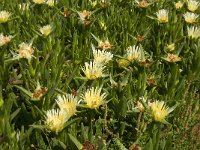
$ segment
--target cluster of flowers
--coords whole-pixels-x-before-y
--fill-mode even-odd
[[[78,98],[71,94],[67,94],[62,96],[58,96],[56,101],[60,109],[52,109],[47,111],[45,118],[46,119],[45,123],[49,130],[56,132],[60,132],[64,127],[65,122],[69,120],[76,112],[76,108],[78,104]],[[107,50],[112,47],[108,40],[102,41],[98,39],[98,48],[95,48],[92,44],[92,48],[93,56],[94,60],[89,62],[85,62],[85,65],[82,69],[88,81],[89,80],[94,80],[105,76],[104,71],[106,64],[113,59],[113,54]],[[88,108],[93,109],[97,108],[105,103],[106,93],[101,93],[102,89],[103,88],[93,87],[87,90],[81,97],[81,101],[85,102]],[[137,46],[136,45],[127,47],[126,53],[123,58],[119,60],[119,66],[127,66],[131,62],[137,61],[138,62],[142,62],[146,61],[145,53],[141,45]],[[163,101],[154,101],[156,102],[149,103],[148,106],[151,110],[154,120],[160,122],[164,122],[166,116],[174,110],[168,108]],[[187,7],[190,12],[185,13],[183,16],[186,22],[192,24],[196,22],[199,15],[193,13],[199,8],[200,3],[193,0],[188,0]],[[19,46],[17,57],[21,58],[32,59],[34,51],[32,47],[32,44],[22,43]],[[168,16],[169,11],[162,9],[156,13],[157,19],[160,23],[166,23],[169,21]],[[187,28],[188,33],[188,37],[191,37],[192,39],[196,39],[200,37],[200,28],[193,26]],[[84,10],[84,11],[78,13],[81,21],[85,24],[90,24],[90,17],[92,13],[89,11]],[[39,29],[40,33],[46,38],[53,30],[51,25],[46,25]],[[9,19],[12,13],[5,11],[0,11],[0,23],[6,23]],[[5,45],[10,42],[13,37],[12,35],[6,36],[0,33],[0,46]],[[53,7],[56,2],[55,0],[32,0],[36,4],[41,4],[45,3]],[[171,62],[175,62],[180,61],[180,57],[174,54],[168,54],[166,60]],[[138,7],[147,7],[148,3],[144,0],[138,2]],[[180,1],[175,4],[176,9],[181,9],[184,4]],[[29,9],[29,4],[24,5],[24,4],[19,6],[21,10]],[[140,103],[138,103],[138,108],[142,111],[144,111],[144,106]],[[174,43],[167,46],[171,50],[175,49]]]
[[[19,45],[19,49],[17,50],[18,54],[17,53],[17,58],[24,58],[28,59],[32,58],[33,54],[34,51],[32,47],[32,43],[30,44],[24,43],[24,42],[20,44]],[[46,37],[52,32],[53,28],[51,25],[46,25],[40,28],[39,29],[39,30],[42,35],[42,36]],[[0,46],[2,46],[8,44],[14,36],[10,35],[3,35],[1,32],[0,37]],[[11,13],[6,11],[0,11],[0,23],[6,23],[9,19],[11,15]]]
[[[94,80],[101,77],[104,77],[104,70],[106,66],[105,66],[108,62],[112,60],[113,56],[114,55],[110,52],[106,50],[111,48],[111,46],[108,40],[104,41],[98,40],[99,44],[98,48],[100,48],[101,49],[96,49],[92,44],[92,49],[94,60],[89,62],[85,62],[85,67],[82,68],[83,71],[85,75],[88,80]]]
[[[199,15],[194,13],[198,8],[200,4],[200,2],[198,2],[194,0],[188,0],[187,3],[187,9],[191,12],[186,12],[183,16],[185,20],[185,22],[189,24],[193,24],[197,22]],[[200,36],[200,28],[197,26],[188,26],[187,29],[188,37],[192,39],[198,39]],[[161,9],[156,13],[158,22],[163,24],[168,22],[169,21],[168,16],[168,11],[164,9]],[[167,60],[165,61],[173,62],[177,62],[181,60],[181,58],[176,54],[172,54],[168,53],[167,57],[163,59]],[[182,8],[184,4],[183,2],[179,1],[176,3],[174,3],[175,7],[177,10]],[[173,43],[168,45],[168,49],[171,51],[173,51],[175,47],[175,44]]]
[[[194,0],[188,0],[187,5],[187,7],[190,12],[186,12],[183,16],[186,22],[187,23],[191,24],[196,23],[199,16],[199,15],[194,13],[198,8],[200,4],[200,2],[198,2]],[[157,16],[157,20],[161,23],[167,23],[169,21],[168,17],[168,13],[170,12],[166,11],[168,10],[163,9],[159,10],[156,14]],[[198,27],[192,26],[193,27],[189,27],[187,28],[188,34],[188,36],[194,39],[196,39],[200,37],[200,29]],[[176,9],[180,9],[182,8],[184,3],[180,1],[176,3],[175,2],[175,7]]]
[[[48,129],[57,133],[58,132],[60,132],[64,127],[65,122],[76,113],[76,107],[78,104],[78,98],[74,96],[71,94],[65,94],[67,95],[59,96],[58,97],[56,101],[59,107],[59,109],[56,109],[48,110],[45,117],[46,119],[45,123]],[[101,88],[95,88],[93,87],[89,89],[83,94],[81,96],[81,101],[83,101],[86,103],[87,107],[91,109],[95,109],[99,107],[101,105],[105,103],[106,93],[101,94]]]

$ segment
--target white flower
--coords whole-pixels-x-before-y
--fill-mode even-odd
[[[167,23],[168,21],[168,11],[164,9],[159,10],[157,13],[156,13],[158,21],[161,23]]]
[[[34,0],[32,1],[36,4],[42,4],[46,1],[44,0]]]
[[[188,0],[187,4],[188,10],[191,10],[189,11],[193,12],[198,9],[198,8],[200,4],[200,3],[194,0]]]
[[[95,49],[95,48],[92,44],[92,48],[94,59],[95,62],[103,65],[104,64],[108,63],[111,59],[112,61],[113,56],[114,55],[110,52],[105,51],[104,49],[102,50]]]
[[[191,24],[196,22],[199,15],[192,13],[188,12],[183,15],[185,19],[185,20],[187,23],[191,23]]]
[[[13,37],[14,36],[8,35],[10,36],[5,36],[2,34],[0,34],[0,46],[6,45],[6,44],[10,42]]]
[[[138,46],[134,46],[136,45],[128,47],[126,55],[127,60],[132,61],[130,62],[135,61],[144,61],[145,60],[144,51],[143,53],[143,48]]]
[[[50,25],[45,25],[47,26],[42,26],[44,27],[40,28],[40,31],[45,37],[49,35],[52,31],[52,26]]]
[[[34,51],[31,46],[33,44],[21,43],[19,46],[19,48],[17,52],[18,52],[18,54],[19,58],[23,58],[30,59],[31,58]]]
[[[188,37],[191,37],[192,39],[196,39],[200,37],[200,28],[196,27],[192,26],[194,27],[187,27],[188,35]]]
[[[101,105],[104,104],[106,95],[106,93],[101,94],[101,88],[97,88],[96,86],[96,88],[92,87],[92,88],[87,90],[83,96],[82,94],[83,101],[86,102],[87,106],[91,109],[93,109],[97,108]]]
[[[7,11],[0,11],[0,23],[4,23],[8,21],[8,20],[11,15],[11,13]]]
[[[64,125],[64,124],[68,119],[67,117],[66,119],[65,113],[61,112],[63,111],[53,109],[52,110],[48,110],[46,113],[46,120],[45,122],[49,130],[53,131],[57,133],[61,131],[63,129]]]
[[[104,73],[103,75],[103,71],[105,67],[102,65],[96,62],[89,62],[91,63],[85,62],[85,68],[82,68],[83,71],[85,75],[88,80],[93,80],[97,78],[103,77]]]
[[[75,114],[76,113],[77,97],[76,97],[71,94],[65,94],[67,95],[59,96],[58,95],[58,99],[56,101],[60,109],[66,114],[67,118],[69,118]]]

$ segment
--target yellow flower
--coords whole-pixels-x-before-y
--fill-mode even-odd
[[[23,58],[30,59],[31,58],[34,51],[31,46],[31,44],[21,43],[19,46],[19,48],[17,52],[18,52],[18,54],[19,58]]]
[[[159,10],[157,13],[156,13],[158,21],[161,23],[167,23],[168,21],[168,11],[164,9]]]
[[[169,109],[165,104],[164,101],[156,101],[148,104],[151,110],[152,115],[154,120],[158,122],[166,122],[165,120],[166,116],[174,110],[174,107]]]
[[[91,62],[89,63],[85,62],[85,68],[82,68],[83,71],[85,75],[88,80],[93,80],[98,78],[103,77],[103,71],[105,67],[100,64],[99,64],[96,62]]]
[[[142,47],[136,46],[135,45],[133,46],[128,47],[126,55],[127,60],[131,61],[129,62],[136,61],[144,61],[145,60],[144,55],[144,53]]]
[[[171,43],[173,44],[169,44],[168,43],[167,48],[169,51],[174,51],[175,47],[175,43]]]
[[[98,47],[105,50],[113,48],[112,47],[112,46],[108,40],[102,41],[100,40],[98,43]]]
[[[176,62],[181,61],[181,58],[176,54],[172,54],[168,53],[167,57],[163,59],[169,62]]]
[[[64,123],[69,119],[67,118],[66,118],[64,113],[62,111],[53,109],[52,110],[48,110],[46,113],[46,120],[45,122],[49,130],[53,131],[57,133],[61,131],[63,129],[64,125]]]
[[[76,112],[77,98],[71,94],[65,94],[67,95],[59,96],[58,95],[58,99],[56,101],[58,105],[61,110],[62,111],[66,113],[64,114],[68,117],[66,118],[69,118],[75,114]]]
[[[113,56],[113,54],[104,50],[100,50],[96,49],[95,48],[92,44],[92,47],[94,59],[95,62],[103,65],[107,63],[111,60],[112,60]]]
[[[36,4],[42,4],[46,1],[44,0],[34,0],[32,1]]]
[[[196,39],[200,37],[200,28],[196,27],[192,26],[194,27],[187,27],[188,35],[188,37],[191,37],[192,39]]]
[[[52,7],[56,4],[56,0],[47,0],[46,3],[48,6]]]
[[[183,15],[185,19],[185,21],[188,23],[192,23],[190,24],[197,22],[197,19],[199,15],[192,13],[188,12]]]
[[[176,9],[181,9],[183,6],[183,2],[179,1],[178,2],[174,4]]]
[[[5,36],[2,34],[0,34],[0,46],[6,45],[6,44],[10,42],[13,37],[14,36],[8,35],[10,36]]]
[[[11,13],[7,11],[0,11],[0,23],[4,23],[8,21],[8,20],[11,15]]]
[[[194,0],[188,0],[187,4],[188,8],[188,11],[189,9],[192,13],[193,12],[198,9],[198,8],[200,4],[200,3]]]
[[[106,95],[106,93],[101,94],[101,88],[96,88],[92,87],[92,88],[87,90],[83,96],[82,94],[83,101],[85,101],[87,105],[90,109],[94,109],[99,107],[100,105],[104,104],[105,99]]]
[[[50,25],[45,25],[47,26],[42,26],[44,27],[40,28],[40,32],[46,37],[52,32],[52,26]]]

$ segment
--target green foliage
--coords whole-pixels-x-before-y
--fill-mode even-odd
[[[0,11],[5,10],[12,14],[7,23],[0,23],[0,34],[13,36],[10,42],[0,47],[0,149],[22,150],[41,149],[62,149],[73,150],[77,149],[118,150],[134,149],[134,147],[140,147],[145,150],[155,150],[200,149],[200,119],[199,114],[200,86],[200,38],[194,39],[188,37],[187,27],[194,26],[199,28],[199,18],[194,25],[185,22],[183,15],[187,11],[187,3],[179,10],[174,7],[174,1],[167,0],[157,1],[150,0],[146,1],[149,5],[143,9],[135,0],[97,0],[95,7],[92,0],[58,0],[55,6],[51,7],[46,4],[36,4],[31,0],[27,1],[29,10],[21,10],[19,5],[26,1],[21,0],[0,0]],[[46,122],[45,111],[58,108],[56,100],[58,95],[63,95],[69,93],[78,97],[77,113],[66,121],[61,132],[50,131]],[[87,80],[82,70],[84,63],[94,60],[91,44],[100,49],[98,40],[110,42],[111,46],[107,51],[113,53],[113,58],[105,67],[104,77],[93,80]],[[102,87],[102,93],[107,93],[105,103],[96,109],[89,109],[82,99],[83,92],[92,87]],[[156,100],[164,101],[167,107],[172,108],[176,106],[173,112],[166,116],[167,124],[153,121],[150,103]],[[145,60],[129,62],[126,57],[127,48],[134,45],[142,47],[144,51]],[[33,50],[32,59],[19,58],[19,45],[23,42],[30,44]],[[156,12],[161,9],[169,10],[169,22],[160,24],[156,16]],[[40,32],[40,28],[48,24],[52,25],[52,32],[46,37]],[[91,15],[88,20],[81,20],[79,13],[84,10],[91,11]],[[179,56],[181,60],[176,62],[166,60],[169,53]],[[119,60],[128,61],[129,64],[120,66]],[[169,50],[168,44],[175,44],[174,50]],[[38,94],[37,87],[42,87]],[[199,8],[194,13],[199,14]],[[0,36],[0,45],[2,40]]]

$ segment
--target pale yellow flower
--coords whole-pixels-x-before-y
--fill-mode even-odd
[[[64,123],[69,119],[65,117],[65,113],[61,112],[63,111],[52,109],[52,110],[48,110],[46,113],[45,120],[46,118],[45,124],[47,125],[48,129],[57,133],[61,131],[62,131],[63,127],[64,127]]]
[[[181,58],[176,54],[172,54],[168,53],[167,57],[163,59],[169,62],[174,62],[172,63],[176,62],[181,61]]]
[[[47,0],[46,3],[48,6],[52,7],[56,4],[56,0]]]
[[[188,37],[191,37],[192,39],[196,39],[200,37],[200,28],[192,26],[193,27],[187,27],[188,35]]]
[[[178,3],[174,3],[176,9],[181,9],[182,8],[184,3],[180,1],[176,2]]]
[[[33,44],[21,43],[19,46],[19,48],[17,52],[18,52],[18,54],[19,58],[23,58],[30,59],[31,58],[34,51],[31,46]]]
[[[148,106],[150,107],[152,115],[154,120],[158,122],[166,122],[165,120],[166,116],[174,110],[174,108],[169,108],[165,105],[164,101],[154,101],[156,102],[149,103]]]
[[[11,15],[11,13],[7,11],[0,11],[0,23],[4,23],[8,21],[8,20]]]
[[[93,80],[104,76],[103,71],[105,67],[102,65],[98,63],[94,62],[89,62],[91,63],[85,62],[85,68],[82,68],[83,71],[85,75],[88,80]]]
[[[40,32],[46,37],[52,32],[52,26],[50,25],[45,25],[47,26],[42,26],[44,27],[40,28]]]
[[[92,48],[94,59],[95,62],[103,65],[107,63],[112,60],[113,56],[114,55],[110,52],[104,51],[106,50],[101,50],[95,49],[95,48],[92,44]]]
[[[56,101],[60,109],[64,112],[66,113],[64,114],[68,117],[66,118],[69,118],[75,114],[76,113],[77,97],[76,97],[71,94],[65,94],[67,95],[59,96],[58,97]]]
[[[32,1],[36,4],[42,4],[46,1],[44,0],[34,0]]]
[[[188,13],[186,13],[183,15],[185,19],[185,21],[188,23],[192,23],[190,24],[197,22],[197,18],[200,16],[194,13],[186,12]]]
[[[101,94],[101,90],[102,90],[101,88],[97,88],[96,86],[96,88],[92,87],[92,88],[87,90],[83,96],[82,94],[82,98],[83,100],[87,105],[90,109],[94,109],[99,107],[101,105],[105,103],[106,93]]]
[[[135,45],[133,46],[128,47],[127,51],[125,57],[126,55],[127,60],[131,61],[129,62],[136,61],[144,61],[145,60],[144,56],[144,52],[142,47],[136,46]]]
[[[198,9],[198,8],[200,4],[200,3],[194,0],[188,0],[187,4],[188,10],[191,10],[189,11],[193,12]]]
[[[175,43],[171,43],[173,44],[168,44],[167,47],[168,51],[174,51],[175,47]]]
[[[14,36],[8,35],[10,36],[5,36],[2,34],[0,34],[0,46],[6,45],[6,44],[10,42],[13,37]]]
[[[159,10],[157,13],[156,13],[158,21],[161,23],[167,23],[168,21],[168,11],[164,9]]]

